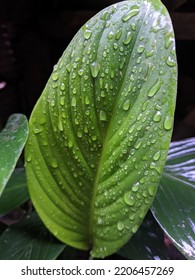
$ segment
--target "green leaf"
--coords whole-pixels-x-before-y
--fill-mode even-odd
[[[23,168],[17,168],[13,173],[10,178],[2,195],[0,198],[0,215],[4,215],[8,213],[14,209],[18,207],[24,203],[28,200],[29,200],[29,195],[27,185],[25,172]]]
[[[28,124],[27,120],[25,116],[21,114],[14,114],[9,117],[9,118],[7,123],[4,129],[1,131],[0,136],[0,197],[13,171],[26,142],[28,134]]]
[[[160,260],[158,259],[164,260],[168,259],[168,255],[165,247],[164,240],[164,232],[155,220],[151,213],[149,211],[144,220],[142,224],[134,236],[128,241],[126,245],[121,248],[117,253],[127,259],[136,260],[149,260],[147,259]]]
[[[0,237],[0,259],[3,260],[45,260],[56,259],[59,254],[65,249],[65,245],[61,243],[52,236],[47,230],[40,220],[35,212],[30,216],[18,223],[10,226],[6,229]]]
[[[157,194],[152,207],[153,214],[161,226],[176,246],[187,259],[195,259],[195,183],[195,138],[188,139],[171,143],[169,153],[166,164]]]
[[[6,228],[6,225],[0,222],[0,236]]]
[[[123,1],[109,7],[100,12],[87,22],[77,33],[58,62],[43,92],[32,113],[30,120],[30,134],[25,153],[28,184],[31,198],[37,211],[47,227],[55,236],[68,245],[81,249],[90,250],[92,257],[102,258],[116,251],[129,240],[139,227],[152,202],[164,167],[172,132],[176,93],[177,69],[175,51],[174,36],[170,19],[165,8],[160,1]],[[130,218],[135,213],[134,221]]]

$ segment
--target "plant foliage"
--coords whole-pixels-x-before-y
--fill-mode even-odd
[[[87,22],[77,33],[63,54],[53,71],[43,92],[32,113],[29,124],[30,128],[29,137],[26,147],[26,167],[30,196],[37,211],[46,226],[58,239],[67,244],[80,249],[90,250],[92,257],[102,258],[115,252],[133,236],[142,222],[154,198],[165,163],[172,132],[176,96],[177,68],[174,37],[171,21],[166,9],[159,0],[136,1],[132,0],[117,3],[101,11]]]

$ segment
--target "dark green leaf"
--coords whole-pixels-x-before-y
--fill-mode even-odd
[[[118,254],[122,256],[127,259],[147,260],[150,259],[156,260],[159,259],[168,259],[168,256],[167,251],[165,247],[164,240],[164,234],[162,230],[156,221],[155,221],[150,212],[149,212],[137,232],[127,244],[118,251]]]
[[[25,172],[23,168],[17,169],[15,169],[15,170],[11,176],[1,197],[0,198],[0,215],[4,215],[8,213],[14,209],[18,207],[28,200],[29,200],[29,195],[27,187],[26,177]]]
[[[194,138],[172,143],[168,155],[167,161],[156,197],[152,206],[152,210],[154,215],[161,226],[175,245],[187,259],[195,259],[195,138]]]
[[[6,228],[6,225],[0,222],[0,236]]]
[[[177,73],[174,38],[171,22],[168,13],[160,1],[136,1],[132,0],[120,2],[105,9],[88,21],[75,36],[67,48],[56,66],[30,118],[30,135],[26,150],[26,166],[30,194],[35,207],[45,224],[57,238],[71,246],[81,249],[91,250],[91,256],[97,258],[104,257],[116,251],[129,240],[138,229],[153,200],[165,163],[171,136],[175,105]],[[135,214],[134,221],[130,218]]]
[[[21,114],[14,114],[9,117],[9,118],[5,128],[1,131],[0,136],[0,197],[14,169],[19,157],[20,156],[26,142],[28,133],[28,124],[27,120],[25,116]]]
[[[56,259],[58,255],[62,252],[65,247],[65,245],[56,240],[48,231],[44,226],[38,217],[36,213],[32,213],[31,216],[16,224],[9,226],[0,237],[0,259],[3,260],[45,260]]]

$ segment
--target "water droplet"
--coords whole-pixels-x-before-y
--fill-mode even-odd
[[[92,135],[92,140],[95,141],[97,140],[97,136],[96,135]]]
[[[145,183],[145,179],[143,178],[141,178],[139,182],[141,183],[139,184],[144,184]]]
[[[66,65],[66,68],[69,73],[71,70],[71,64],[70,63]]]
[[[29,162],[32,160],[32,155],[29,153],[26,159],[28,163]]]
[[[120,29],[118,30],[117,31],[115,37],[116,40],[119,40],[122,34],[122,30]]]
[[[90,104],[90,100],[88,96],[86,96],[85,99],[85,104],[88,105]]]
[[[42,133],[41,132],[45,129],[41,126],[37,126],[33,128],[33,132],[36,134]]]
[[[101,121],[107,121],[107,116],[105,112],[106,111],[100,110],[100,112],[99,117]]]
[[[168,116],[165,118],[164,125],[165,130],[170,130],[172,128],[173,118]]]
[[[140,186],[140,185],[137,181],[137,183],[133,185],[132,190],[133,192],[137,192]]]
[[[135,220],[135,215],[136,217],[135,213],[131,213],[129,216],[129,218],[131,221]]]
[[[130,9],[122,18],[122,19],[125,23],[127,21],[134,16],[136,16],[139,12],[140,10],[138,6],[137,5],[133,5]]]
[[[54,72],[52,75],[52,77],[53,81],[54,81],[58,80],[59,76],[58,72]]]
[[[144,45],[139,45],[137,48],[137,52],[140,53],[142,53],[144,51],[145,47]]]
[[[85,115],[89,116],[90,112],[89,110],[86,110]]]
[[[127,205],[132,206],[135,204],[135,200],[133,196],[132,197],[131,192],[128,192],[124,194],[124,200]]]
[[[114,33],[112,31],[108,34],[107,38],[109,39],[112,39],[114,37]]]
[[[171,59],[170,55],[166,60],[166,64],[171,67],[175,66],[176,64],[176,63],[172,57]]]
[[[120,220],[117,224],[117,228],[120,232],[121,231],[124,229],[124,225]]]
[[[148,97],[153,97],[158,91],[161,87],[162,83],[161,80],[159,80],[154,84],[156,85],[152,86],[148,93]]]
[[[155,161],[159,160],[160,156],[161,156],[161,152],[159,151],[155,153],[153,157],[153,158]]]
[[[100,70],[100,64],[97,62],[93,62],[93,64],[92,62],[90,66],[92,77],[96,78]]]
[[[160,122],[161,118],[161,116],[162,116],[160,111],[157,111],[153,118],[154,121],[156,122]]]
[[[79,121],[78,118],[75,118],[74,121],[76,125],[79,125]]]
[[[156,187],[154,185],[150,185],[148,188],[148,192],[150,196],[154,196],[154,195],[156,191]]]
[[[100,18],[102,19],[100,20],[106,20],[108,13],[108,11],[103,11],[103,12]]]
[[[65,90],[65,84],[63,83],[62,82],[60,87],[62,91]]]
[[[78,131],[77,134],[78,138],[82,138],[82,131]]]
[[[73,97],[71,103],[72,107],[75,107],[77,102],[75,97]]]
[[[116,43],[115,44],[114,42],[113,47],[115,50],[118,48],[118,44]]]
[[[135,149],[139,149],[142,143],[142,140],[138,140],[135,144],[135,146],[134,144]]]
[[[160,167],[157,166],[155,162],[151,162],[150,167],[150,169],[156,170],[159,174],[161,174],[161,170]]]
[[[80,76],[82,76],[84,72],[84,70],[82,68],[78,70],[79,77]]]
[[[129,130],[130,135],[134,130],[135,128],[135,125],[133,125]]]
[[[106,58],[107,56],[107,52],[105,50],[103,53],[103,57]]]
[[[142,106],[142,111],[145,111],[148,105],[149,105],[149,101],[148,100],[144,102]]]
[[[65,97],[64,96],[60,98],[60,104],[63,106],[65,102]]]
[[[121,45],[120,50],[122,53],[124,50],[124,49]]]
[[[87,29],[84,31],[84,38],[88,40],[91,36],[92,32],[91,30]]]
[[[52,159],[51,164],[51,165],[53,168],[57,168],[58,167],[58,163],[56,159]]]
[[[142,113],[140,113],[137,117],[137,119],[138,121],[142,119]]]
[[[132,233],[136,233],[139,227],[138,225],[134,225],[131,230],[132,230]]]
[[[139,56],[136,62],[138,63],[136,64],[140,64],[142,59],[141,55],[140,58]]]
[[[132,30],[135,31],[136,29],[136,25],[137,24],[133,23],[131,25]]]
[[[84,128],[84,132],[87,133],[88,133],[88,127],[86,125]]]
[[[58,127],[60,131],[63,131],[63,126],[61,118],[59,118],[58,121]]]
[[[125,57],[122,57],[119,67],[120,70],[122,70],[124,66],[126,60]]]
[[[126,101],[123,105],[123,110],[127,111],[128,109],[129,111],[130,105],[131,104],[129,99],[127,100]]]
[[[73,147],[73,141],[70,139],[68,142],[68,147],[71,148]]]
[[[53,99],[50,103],[53,108],[55,105],[55,101]]]
[[[131,41],[133,36],[132,37],[132,32],[128,32],[125,40],[123,41],[124,45],[128,45]]]
[[[112,79],[116,76],[115,75],[114,69],[111,69],[110,74],[111,79]]]
[[[173,34],[171,33],[166,33],[165,36],[165,48],[168,49],[173,42],[174,41],[173,36]]]
[[[154,50],[152,50],[145,53],[146,59],[148,57],[152,57],[154,53]]]
[[[106,23],[106,27],[109,27],[110,25],[110,21],[107,21]]]
[[[98,224],[101,225],[102,223],[102,218],[100,217],[98,217]]]

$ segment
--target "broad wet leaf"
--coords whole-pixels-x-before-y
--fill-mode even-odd
[[[9,117],[9,118],[4,129],[1,131],[0,136],[0,197],[12,173],[21,154],[27,139],[28,133],[28,124],[27,119],[24,115],[20,114],[14,114]]]
[[[26,150],[26,167],[30,194],[35,207],[48,229],[58,238],[65,243],[79,249],[90,250],[93,257],[102,258],[116,251],[130,239],[138,229],[154,198],[165,162],[172,132],[176,94],[177,68],[173,30],[169,16],[165,8],[160,1],[151,1],[123,1],[108,7],[100,12],[91,19],[80,29],[71,42],[56,65],[42,94],[34,109],[30,119],[30,134]]]

